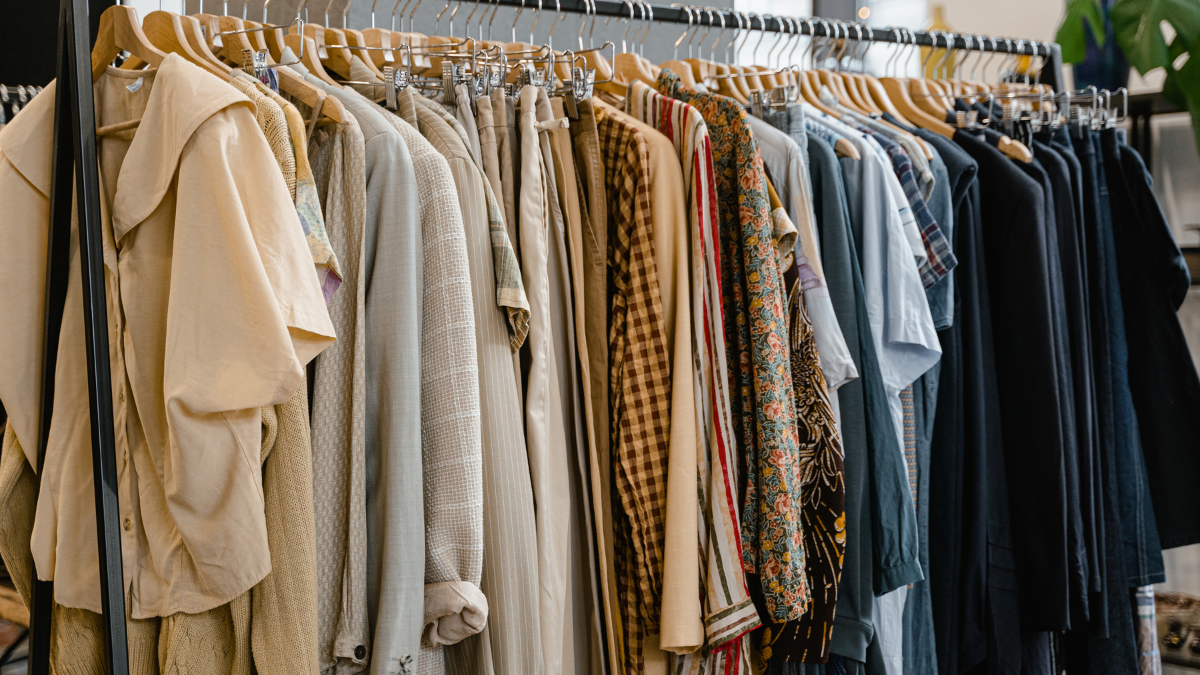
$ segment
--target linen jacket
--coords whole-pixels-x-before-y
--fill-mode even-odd
[[[101,161],[111,172],[101,177],[104,269],[125,575],[134,618],[203,612],[241,595],[271,570],[259,466],[260,406],[285,403],[302,381],[304,365],[334,341],[333,330],[290,195],[245,95],[173,54],[157,69],[139,75],[154,82],[139,95],[124,85],[125,76],[106,71],[96,86],[98,122],[113,124],[142,114],[137,133],[101,140]],[[11,206],[0,227],[12,244],[3,251],[2,276],[11,292],[0,301],[6,317],[0,336],[8,357],[0,370],[0,396],[24,448],[36,449],[54,94],[36,98],[0,136],[0,190]],[[94,501],[78,497],[93,494],[80,275],[75,267],[70,272],[56,371],[55,402],[32,546],[40,579],[54,579],[57,602],[67,606],[100,611]]]
[[[483,576],[465,580],[481,586],[487,598],[488,626],[479,638],[471,638],[447,650],[447,672],[457,673],[493,672],[499,674],[542,673],[542,659],[537,601],[537,569],[525,563],[523,557],[536,547],[533,499],[521,412],[518,403],[504,317],[495,298],[490,246],[496,232],[487,215],[500,209],[485,207],[496,200],[486,199],[482,174],[468,154],[467,145],[448,121],[411,90],[400,93],[399,117],[421,133],[448,163],[455,185],[468,245],[478,355],[483,474],[481,487],[483,512],[481,543],[488,554],[482,561]]]

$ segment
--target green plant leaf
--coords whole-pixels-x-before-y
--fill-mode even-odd
[[[1167,66],[1171,61],[1168,46],[1160,28],[1160,23],[1165,20],[1172,25],[1178,35],[1185,37],[1188,43],[1193,43],[1200,34],[1200,4],[1193,0],[1120,0],[1109,10],[1116,37],[1129,62],[1143,75],[1155,68]]]
[[[1101,9],[1097,0],[1068,0],[1066,15],[1056,35],[1056,41],[1061,45],[1063,63],[1078,63],[1083,61],[1086,55],[1086,24],[1090,26],[1092,34],[1098,46],[1103,46],[1105,39],[1104,21]]]
[[[1167,74],[1162,91],[1164,98],[1177,108],[1183,110],[1189,108],[1189,103],[1178,80],[1178,77],[1174,70],[1168,69]]]
[[[1187,106],[1189,110],[1195,139],[1200,151],[1200,50],[1189,52],[1189,57],[1186,63],[1176,71],[1170,64],[1167,68],[1168,73],[1167,82],[1174,81],[1174,85],[1186,100]],[[1164,84],[1164,96],[1167,96],[1167,86]]]

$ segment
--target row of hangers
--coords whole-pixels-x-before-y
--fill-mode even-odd
[[[1034,67],[1032,56],[1048,53],[1048,43],[931,31],[932,46],[920,64],[932,77],[905,76],[918,47],[915,32],[901,28],[889,29],[897,48],[885,64],[882,78],[865,71],[866,55],[876,41],[874,28],[856,23],[777,16],[675,3],[687,16],[688,26],[674,43],[673,59],[654,65],[642,55],[653,20],[653,6],[642,0],[622,0],[629,12],[619,54],[611,41],[596,48],[593,36],[597,15],[595,0],[586,0],[575,49],[554,49],[553,38],[563,12],[556,0],[555,17],[542,45],[534,40],[544,1],[539,0],[528,43],[517,39],[517,24],[526,6],[516,6],[510,41],[491,40],[499,2],[475,3],[463,23],[463,37],[456,37],[456,18],[465,0],[448,0],[437,14],[432,36],[414,31],[414,17],[423,0],[396,0],[388,29],[376,27],[376,0],[371,7],[371,27],[359,31],[346,25],[351,0],[342,7],[340,28],[328,19],[333,0],[324,7],[324,25],[308,20],[308,0],[302,0],[294,21],[283,26],[266,23],[269,0],[264,0],[262,22],[230,14],[225,0],[222,15],[206,14],[201,0],[199,14],[183,15],[160,9],[139,22],[134,9],[119,5],[105,10],[93,55],[93,76],[97,76],[123,51],[129,54],[122,67],[156,66],[172,51],[216,75],[228,78],[234,68],[245,67],[259,74],[274,68],[280,89],[317,110],[322,122],[340,122],[346,114],[341,105],[284,65],[285,47],[315,76],[332,85],[388,83],[381,101],[393,101],[396,90],[411,85],[453,96],[455,85],[466,82],[475,96],[498,86],[534,83],[575,100],[591,96],[593,88],[622,96],[635,79],[653,85],[662,68],[670,68],[689,86],[702,85],[758,110],[803,101],[832,116],[862,115],[906,133],[881,119],[885,111],[900,121],[950,137],[957,129],[979,126],[978,116],[956,110],[956,102],[974,108],[999,106],[1005,121],[1033,125],[1060,123],[1071,106],[1039,80],[1045,57]],[[761,64],[757,55],[768,31],[760,29],[747,66],[739,63],[756,18],[760,28],[773,18],[781,28]],[[1005,135],[998,147],[1011,157],[1031,162],[1032,154],[1023,142]],[[377,81],[352,82],[350,68],[354,56],[358,56]],[[1008,55],[994,70],[994,82],[983,81],[1002,42]],[[805,25],[811,38],[798,59],[794,58]],[[719,34],[703,57],[709,36],[719,21]],[[850,157],[858,154],[848,142],[837,149]],[[437,35],[448,10],[448,35]],[[963,69],[973,53],[978,58],[965,77]],[[981,80],[977,75],[985,51],[989,52]],[[728,28],[734,34],[717,56]],[[590,18],[589,46],[584,47],[584,33]],[[926,67],[940,49],[941,55],[931,70]],[[736,20],[736,27],[726,25],[727,12]],[[688,58],[678,58],[685,39]],[[966,49],[955,49],[956,38],[962,38]],[[629,31],[638,20],[641,24],[630,40]],[[955,51],[964,55],[948,66]],[[474,33],[471,24],[482,6]],[[818,22],[825,35],[815,35]]]

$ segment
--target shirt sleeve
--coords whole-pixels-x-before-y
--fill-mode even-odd
[[[215,413],[284,403],[300,382],[304,365],[334,340],[334,333],[288,189],[248,108],[235,105],[214,115],[198,129],[181,153],[178,172],[174,248],[164,384],[168,398],[174,398],[193,413]]]

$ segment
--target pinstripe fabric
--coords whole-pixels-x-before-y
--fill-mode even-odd
[[[689,210],[692,318],[694,325],[692,352],[694,387],[697,399],[698,479],[699,538],[698,549],[703,560],[704,613],[706,628],[705,650],[673,658],[672,673],[747,674],[748,661],[731,655],[748,652],[749,632],[762,624],[749,596],[741,566],[741,546],[737,500],[736,461],[728,444],[734,437],[728,391],[728,372],[725,359],[724,324],[720,300],[719,226],[710,142],[707,127],[699,111],[686,103],[663,96],[645,84],[635,81],[626,100],[631,114],[660,130],[673,142],[684,172],[685,200]]]
[[[447,649],[447,673],[498,673],[504,675],[544,672],[541,657],[538,614],[536,569],[524,563],[525,552],[535,547],[534,510],[521,417],[512,374],[512,364],[504,318],[495,301],[490,228],[494,233],[496,211],[485,207],[490,195],[478,167],[466,157],[461,135],[436,107],[409,90],[401,93],[400,115],[423,134],[449,163],[464,218],[472,283],[479,371],[483,451],[483,524],[484,552],[481,588],[488,599],[489,621],[483,632]]]
[[[625,644],[625,667],[629,675],[644,672],[643,646],[646,636],[657,633],[660,603],[666,491],[666,473],[669,443],[670,367],[665,337],[663,312],[655,262],[650,198],[648,144],[633,126],[619,119],[606,104],[596,101],[595,108],[610,207],[610,233],[609,259],[614,285],[609,343],[613,458],[614,520],[617,586]]]
[[[457,656],[448,662],[450,673],[495,673],[499,675],[540,675],[544,673],[538,605],[538,579],[536,566],[528,564],[528,552],[536,549],[535,517],[522,412],[513,376],[506,312],[498,310],[495,300],[492,249],[497,223],[490,223],[491,234],[473,221],[465,222],[474,301],[480,384],[483,447],[484,553],[481,587],[489,602],[488,624],[478,638],[469,638],[464,644],[479,650],[476,669],[458,670]],[[481,114],[480,125],[482,159],[485,167],[494,164],[499,179],[494,131]],[[434,134],[433,123],[418,120],[418,129],[428,137]],[[471,185],[473,181],[452,166],[458,186]],[[480,112],[487,105],[490,113],[490,99],[480,98]],[[466,200],[465,189],[460,187],[460,200]],[[486,185],[482,191],[492,190],[495,185]]]

